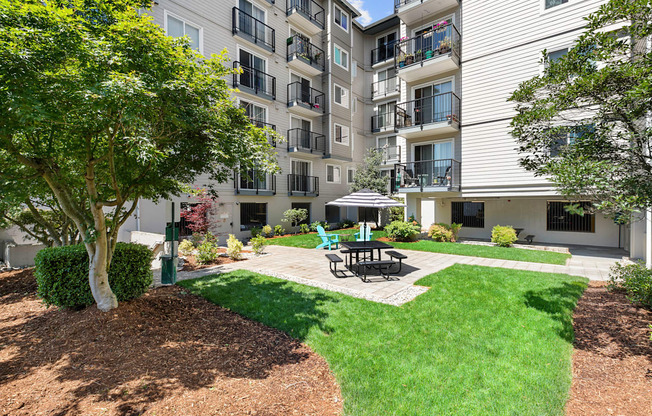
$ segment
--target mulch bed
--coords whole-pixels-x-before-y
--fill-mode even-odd
[[[341,414],[342,404],[339,388],[324,359],[284,333],[249,320],[188,293],[176,286],[154,289],[138,300],[122,303],[117,310],[102,314],[94,307],[78,311],[46,309],[35,296],[36,285],[31,270],[0,273],[0,415],[141,415],[326,415]]]
[[[210,263],[200,264],[196,261],[195,255],[190,255],[188,256],[184,256],[184,262],[183,266],[182,271],[193,271],[216,266],[224,264],[228,264],[240,261],[246,260],[246,257],[239,260],[233,260],[228,257],[224,256],[220,256],[211,262]],[[227,253],[225,248],[218,248],[217,252],[221,254]],[[251,251],[247,250],[242,250],[242,253],[252,253]]]
[[[567,416],[589,415],[642,415],[649,416],[652,412],[652,344],[649,325],[652,324],[652,312],[631,305],[622,293],[607,292],[604,283],[592,282],[579,301],[574,313],[575,349],[573,356],[573,379],[570,399],[567,405]]]

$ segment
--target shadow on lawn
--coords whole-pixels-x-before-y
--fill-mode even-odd
[[[121,414],[141,414],[153,403],[164,398],[179,388],[194,390],[214,385],[219,378],[262,380],[280,366],[299,363],[309,358],[309,351],[304,346],[284,333],[247,319],[175,287],[159,288],[134,301],[124,302],[114,311],[103,313],[92,307],[79,311],[44,309],[34,294],[33,277],[22,277],[0,282],[0,356],[4,355],[0,373],[0,395],[9,394],[7,389],[25,399],[35,395],[28,392],[48,378],[54,386],[55,395],[49,398],[53,414],[84,413],[79,404],[90,399],[114,403]],[[293,302],[302,305],[293,319],[303,324],[295,326],[304,332],[323,318],[316,306],[322,300],[317,297],[301,296],[279,286],[271,284],[262,286],[260,291],[268,291],[268,301],[275,302]],[[236,291],[246,284],[246,279],[234,279],[224,289]],[[65,385],[64,393],[56,385]]]
[[[532,290],[526,291],[524,295],[525,299],[525,305],[530,308],[533,308],[546,313],[561,324],[561,328],[558,331],[559,336],[571,344],[574,340],[574,336],[572,312],[587,285],[580,282],[574,283],[562,282],[561,286],[557,286],[536,291]]]

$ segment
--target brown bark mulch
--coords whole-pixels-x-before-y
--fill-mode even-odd
[[[622,293],[607,292],[604,283],[592,282],[578,303],[574,313],[575,349],[573,356],[573,378],[570,397],[566,410],[568,416],[593,415],[643,415],[648,416],[652,414],[652,344],[649,326],[652,322],[652,312],[630,304]]]
[[[0,273],[0,415],[261,415],[341,415],[342,403],[339,389],[324,359],[284,333],[249,320],[174,286],[154,289],[139,299],[122,303],[117,310],[102,314],[94,306],[81,311],[46,309],[35,296],[36,285],[31,270]]]
[[[193,254],[188,256],[184,256],[184,261],[182,271],[193,271],[216,266],[224,264],[228,264],[240,261],[246,260],[246,257],[239,260],[234,260],[228,257],[220,256],[211,262],[203,264],[199,264]],[[227,253],[225,248],[220,248],[216,251],[221,254]],[[251,251],[247,250],[242,250],[242,253],[251,253]]]

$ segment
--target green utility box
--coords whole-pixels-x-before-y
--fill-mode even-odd
[[[176,282],[177,271],[176,268],[176,256],[168,255],[162,255],[161,258],[161,284],[175,284]]]

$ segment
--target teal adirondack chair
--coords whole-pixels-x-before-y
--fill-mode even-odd
[[[356,241],[371,241],[372,235],[371,229],[370,225],[366,224],[363,224],[360,229],[360,232],[356,233],[355,232]]]
[[[322,241],[316,248],[317,249],[323,248],[327,246],[330,251],[331,247],[334,243],[336,249],[340,248],[339,247],[339,234],[327,234],[322,226],[318,226],[317,229],[318,234]]]

